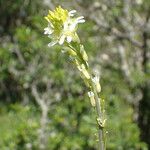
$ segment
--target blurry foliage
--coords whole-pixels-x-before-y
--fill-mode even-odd
[[[47,77],[51,80],[53,96],[55,102],[55,92],[60,94],[59,102],[55,103],[50,106],[48,115],[49,119],[47,131],[49,135],[48,139],[47,150],[65,150],[69,149],[74,150],[82,149],[89,150],[95,149],[96,141],[95,115],[92,109],[91,109],[89,100],[86,95],[86,89],[84,89],[84,84],[80,82],[80,78],[78,74],[70,64],[66,63],[65,56],[59,53],[60,51],[57,47],[53,48],[48,48],[47,45],[50,40],[43,35],[43,29],[46,25],[43,16],[48,10],[42,3],[44,1],[36,0],[14,0],[12,1],[0,0],[0,18],[1,22],[0,27],[0,46],[0,102],[0,150],[30,150],[28,149],[37,150],[38,148],[38,133],[40,116],[40,112],[39,108],[35,102],[31,92],[31,86],[34,81],[37,81],[41,83],[40,92],[44,91],[45,88],[43,80]],[[139,129],[133,119],[134,112],[131,104],[125,99],[129,99],[124,95],[130,95],[133,89],[130,89],[123,78],[119,65],[119,57],[112,55],[112,62],[106,64],[102,64],[101,72],[102,93],[106,101],[107,125],[107,150],[147,150],[146,145],[139,140]],[[96,59],[103,48],[111,49],[111,45],[107,45],[106,41],[103,40],[104,35],[96,32],[94,23],[92,21],[88,21],[79,28],[79,33],[91,60],[91,65],[95,66],[98,60]],[[116,24],[115,19],[121,13],[122,5],[121,1],[118,1],[115,7],[109,9],[110,16],[107,18],[111,24]],[[145,77],[142,73],[133,71],[133,77],[135,81],[135,87],[142,83]],[[149,0],[145,0],[140,11],[149,5]],[[90,1],[85,1],[87,6],[92,2]],[[95,41],[97,40],[96,36],[100,36],[100,41]],[[106,53],[110,52],[106,49]]]
[[[38,114],[39,113],[35,112],[34,105],[33,107],[29,106],[25,106],[25,107],[19,104],[10,104],[12,105],[8,105],[6,109],[5,105],[0,111],[1,116],[0,117],[0,122],[1,126],[0,131],[1,135],[0,142],[0,148],[3,150],[12,149],[23,150],[27,149],[27,147],[31,145],[33,150],[34,150],[37,144],[36,141],[37,136],[36,132],[32,132],[35,131],[37,131],[39,126],[38,119]],[[35,119],[35,115],[36,113],[36,117]]]

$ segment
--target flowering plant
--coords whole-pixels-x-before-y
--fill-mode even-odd
[[[106,120],[104,114],[104,101],[100,97],[101,88],[99,80],[99,75],[97,74],[93,75],[90,70],[88,62],[88,57],[83,45],[80,42],[80,40],[76,31],[79,23],[84,23],[85,21],[83,16],[77,17],[75,17],[76,10],[69,11],[69,12],[65,9],[64,9],[59,6],[53,11],[49,11],[48,15],[44,18],[48,21],[48,25],[45,29],[44,34],[47,34],[51,41],[48,45],[49,47],[53,46],[57,44],[60,45],[63,50],[67,55],[75,66],[76,66],[80,73],[81,77],[84,81],[89,90],[88,95],[90,99],[91,103],[92,106],[96,109],[96,113],[97,115],[96,120],[98,127],[98,132],[99,142],[98,149],[100,150],[104,150],[105,148],[105,133],[104,129]]]
[[[80,23],[86,22],[85,21],[83,16],[75,18],[74,17],[76,10],[73,10],[69,12],[67,10],[63,9],[59,6],[52,12],[53,11],[49,11],[49,13],[45,18],[48,22],[48,27],[45,28],[44,30],[45,30],[44,34],[48,34],[52,41],[48,46],[53,46],[58,43],[61,45],[65,43],[63,42],[66,42],[71,43],[69,42],[78,40],[77,33],[76,35],[77,25]]]

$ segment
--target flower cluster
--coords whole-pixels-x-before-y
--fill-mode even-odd
[[[45,30],[44,34],[47,34],[50,39],[51,39],[51,43],[48,44],[49,47],[56,45],[54,44],[58,44],[62,45],[65,42],[70,43],[71,41],[75,41],[79,40],[77,34],[76,35],[77,25],[80,23],[84,23],[85,21],[83,16],[78,17],[76,18],[74,17],[76,12],[76,10],[73,10],[69,12],[65,9],[61,8],[61,6],[59,6],[53,11],[49,11],[48,15],[44,18],[48,21],[48,26],[43,30]]]

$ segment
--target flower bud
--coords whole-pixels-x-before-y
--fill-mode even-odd
[[[70,49],[68,51],[69,55],[74,56],[78,55],[77,54],[74,50]]]
[[[101,92],[101,87],[99,81],[99,76],[94,76],[96,77],[92,78],[92,80],[94,83],[96,87],[96,89],[98,93]]]
[[[80,47],[80,52],[84,60],[84,61],[88,61],[88,57],[86,51],[85,52],[84,48],[82,44]]]
[[[90,79],[90,76],[83,63],[81,66],[78,66],[79,71],[83,72],[81,73],[86,77],[84,78]]]
[[[80,43],[80,40],[76,32],[74,35],[73,41],[79,43]]]
[[[91,91],[87,93],[89,94],[88,95],[90,99],[91,104],[94,108],[96,105],[94,95],[95,94]]]
[[[97,82],[96,87],[98,93],[101,92],[101,87],[99,82],[98,84]]]

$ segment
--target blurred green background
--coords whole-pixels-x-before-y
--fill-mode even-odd
[[[79,26],[78,32],[82,42],[84,45],[89,56],[90,65],[94,70],[98,70],[101,75],[102,97],[106,100],[107,134],[107,150],[146,150],[150,149],[150,53],[150,0],[50,0],[0,0],[0,150],[96,150],[97,140],[95,118],[95,113],[90,104],[84,84],[75,68],[74,69],[64,54],[60,53],[59,47],[48,48],[49,39],[42,33],[47,24],[43,16],[47,15],[49,9],[53,9],[57,6],[60,5],[69,10],[76,9],[78,14],[85,16],[86,22]]]

